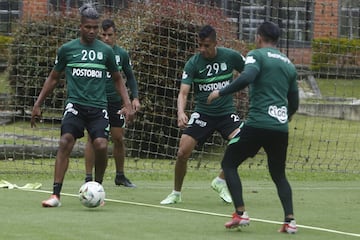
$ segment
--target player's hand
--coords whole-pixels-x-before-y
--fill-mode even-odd
[[[132,101],[132,106],[134,111],[136,112],[140,111],[141,107],[141,105],[138,98],[134,98]]]
[[[209,95],[207,100],[207,104],[209,104],[214,100],[219,97],[219,90],[214,90],[214,91],[209,94],[211,95]]]
[[[179,113],[178,114],[178,121],[177,119],[178,126],[181,130],[182,129],[186,128],[188,121],[188,117],[185,112],[181,112]]]
[[[124,115],[126,120],[126,124],[129,124],[133,122],[134,120],[135,115],[135,111],[133,109],[131,104],[127,104],[120,110],[119,114],[123,114]]]
[[[36,106],[34,105],[31,116],[31,125],[32,129],[34,127],[36,127],[36,120],[41,120],[42,115],[41,110],[39,106]]]

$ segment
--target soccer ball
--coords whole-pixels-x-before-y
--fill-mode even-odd
[[[104,202],[105,196],[105,192],[103,186],[97,182],[93,181],[92,181],[84,183],[80,188],[79,191],[79,198],[82,205],[89,208],[94,208],[99,206]]]

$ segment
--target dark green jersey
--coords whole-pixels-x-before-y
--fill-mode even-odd
[[[233,79],[233,70],[240,72],[244,69],[244,57],[236,51],[228,48],[218,47],[216,57],[212,59],[206,59],[199,53],[196,54],[189,59],[185,66],[182,78],[182,84],[186,84],[193,85],[195,100],[195,111],[212,116],[217,116],[224,115],[235,112],[235,108],[233,102],[233,97],[230,95],[217,99],[210,104],[207,104],[207,97],[212,91],[221,89],[228,85]]]
[[[114,51],[106,44],[96,39],[91,45],[85,45],[80,42],[80,39],[75,39],[61,46],[58,50],[57,57],[55,62],[54,71],[61,72],[65,70],[65,74],[67,90],[67,97],[66,104],[70,102],[92,107],[105,108],[107,107],[107,101],[105,89],[107,80],[106,75],[106,71],[114,72],[119,71],[115,59]]]
[[[297,73],[295,67],[287,57],[275,48],[261,48],[249,52],[246,58],[245,71],[249,68],[254,68],[258,73],[255,79],[249,86],[250,107],[247,122],[248,125],[258,128],[263,128],[288,132],[288,94],[291,93],[298,92],[297,81]]]
[[[113,48],[117,64],[119,65],[119,70],[123,71],[126,77],[126,84],[130,89],[132,98],[137,98],[138,96],[138,89],[136,80],[132,70],[129,56],[127,52],[122,48],[116,45]],[[107,76],[108,78],[106,89],[107,97],[109,102],[117,102],[121,101],[121,98],[116,90],[113,80],[112,81],[111,76],[108,72]]]

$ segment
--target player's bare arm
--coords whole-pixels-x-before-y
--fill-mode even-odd
[[[209,104],[214,100],[219,97],[219,90],[213,90],[215,91],[211,92],[209,96],[208,95],[207,103]]]
[[[40,119],[41,117],[41,109],[40,107],[41,105],[49,94],[52,93],[58,82],[60,78],[60,74],[56,71],[52,70],[44,83],[43,87],[35,103],[34,104],[32,111],[31,120],[31,127],[36,127],[36,119]]]
[[[134,111],[136,112],[140,111],[141,107],[141,106],[140,102],[138,98],[134,98],[132,101],[132,106]]]
[[[189,94],[190,90],[191,86],[186,84],[181,84],[180,91],[178,95],[177,103],[178,113],[177,111],[178,119],[178,126],[180,129],[184,129],[186,126],[188,122],[188,117],[185,111],[187,100],[188,92]]]
[[[112,78],[114,81],[116,89],[121,97],[123,102],[123,108],[121,109],[121,113],[125,115],[127,123],[128,122],[129,123],[133,122],[135,113],[132,106],[123,78],[121,76],[120,72],[113,72],[112,74]]]

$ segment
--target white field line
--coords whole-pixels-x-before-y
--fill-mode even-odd
[[[232,216],[231,215],[215,213],[211,212],[196,210],[188,209],[158,205],[148,204],[144,203],[127,201],[112,199],[106,199],[108,198],[104,199],[108,202],[112,202],[133,205],[145,207],[149,207],[177,211],[184,212],[214,216],[230,218]],[[329,229],[311,226],[302,225],[296,224],[300,228],[313,230],[332,233],[350,236],[359,237],[360,237],[360,234],[340,231]],[[251,221],[282,225],[284,223],[281,222],[261,219],[251,217]],[[51,194],[52,192],[51,191],[41,190],[31,190],[21,189],[19,190],[37,192],[47,193]],[[74,197],[78,197],[78,194],[61,193],[62,195]]]

